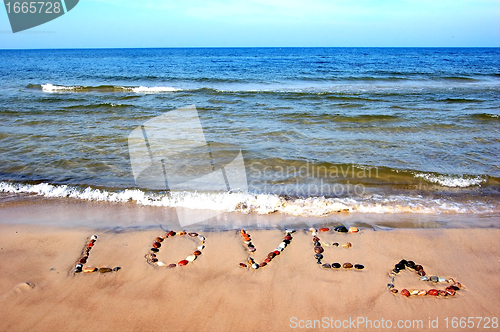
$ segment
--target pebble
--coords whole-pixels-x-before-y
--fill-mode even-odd
[[[273,252],[270,252],[267,257],[271,259],[275,257],[277,255]]]
[[[198,235],[198,233],[192,232],[191,232],[187,234],[191,237],[197,237]]]
[[[178,262],[179,267],[180,266],[184,266],[187,265],[189,261],[187,260],[182,260]]]
[[[189,262],[194,262],[192,261],[196,260],[197,256],[195,255],[191,255],[189,256],[185,259]]]
[[[456,292],[453,288],[448,287],[445,289],[448,295],[454,296]]]
[[[336,242],[331,245],[337,247],[340,246],[338,245],[340,244]]]
[[[202,250],[206,247],[203,245],[201,245],[197,247],[198,250]]]
[[[398,292],[398,290],[394,288],[395,289],[391,289],[391,291],[393,294],[397,294]]]
[[[167,236],[175,236],[176,233],[175,232],[171,230],[171,232],[170,230],[167,234]]]
[[[162,239],[159,237],[158,236],[155,240],[155,242],[161,242],[164,240]]]
[[[205,237],[202,235],[198,235],[198,239],[201,241],[205,241]]]
[[[423,270],[423,267],[420,265],[415,265],[415,268],[414,268],[416,271]]]
[[[288,235],[289,236],[286,236],[285,235],[284,240],[291,241],[292,239],[292,237]]]
[[[439,279],[438,277],[438,282],[442,283],[446,282],[446,279],[441,277]]]
[[[255,252],[256,250],[256,248],[252,246],[249,246],[248,249],[249,252]]]
[[[349,233],[355,233],[359,232],[359,229],[356,227],[350,227],[348,230]]]
[[[316,229],[311,227],[309,230],[311,233],[318,231]]]
[[[317,231],[322,232],[327,232],[331,229],[324,227],[326,228],[319,228],[319,230]]]
[[[341,268],[341,264],[339,263],[332,263],[331,267],[332,265],[332,268],[338,269]]]
[[[110,268],[102,267],[104,268],[99,268],[98,271],[100,273],[108,273],[114,271]]]
[[[439,280],[438,276],[432,276],[429,278],[431,282],[433,282],[437,283]]]
[[[87,258],[89,257],[82,257],[79,261],[80,264],[85,264],[87,262]]]
[[[433,296],[437,296],[439,295],[439,291],[435,289],[430,289],[427,293],[429,294],[427,295]]]
[[[321,267],[326,269],[330,269],[331,267],[331,265],[327,263],[324,264],[323,263]]]
[[[201,251],[197,250],[193,252],[193,255],[198,256],[202,254]]]
[[[318,253],[319,254],[315,254],[315,258],[318,260],[324,259],[323,258],[324,256],[322,254]]]
[[[157,249],[161,247],[161,244],[159,242],[155,242],[152,244],[153,248],[156,248]]]
[[[415,265],[416,266],[414,262],[412,261],[407,261],[407,264],[406,264],[408,268],[413,269],[415,269]]]
[[[387,286],[389,289],[393,289],[395,287],[394,284],[390,283],[388,283]]]
[[[159,250],[158,248],[151,248],[151,251],[156,253],[160,251]]]
[[[321,265],[322,263],[322,261],[318,259],[317,262],[317,264]]]
[[[406,289],[402,289],[404,290],[401,290],[401,295],[406,296],[404,297],[408,297],[410,296],[410,292]]]
[[[286,243],[283,242],[279,244],[279,247],[284,248],[282,249],[286,248]]]
[[[448,294],[446,290],[439,290],[439,295],[442,296],[447,296]]]
[[[95,241],[96,239],[97,241],[97,235],[92,235],[90,239]]]
[[[270,263],[272,259],[268,257],[264,260],[264,262],[269,263]]]
[[[338,232],[347,233],[348,231],[348,229],[344,226],[339,226],[334,229],[334,230]]]
[[[419,291],[419,290],[414,289],[409,291],[410,293],[410,295],[418,295]]]
[[[265,262],[263,262],[259,264],[260,269],[261,268],[267,265],[267,263]]]
[[[316,241],[316,243],[315,241],[313,245],[316,246],[321,246],[321,243],[318,241]]]
[[[163,262],[159,262],[161,261],[155,263],[157,264],[157,265],[161,267],[165,266],[166,264]]]
[[[426,274],[424,270],[422,270],[424,269],[420,270],[416,273],[421,276],[425,276]]]
[[[403,270],[406,269],[406,264],[404,264],[400,262],[401,263],[396,264],[395,267],[396,268],[399,270]]]
[[[426,296],[427,295],[427,291],[425,290],[420,290],[417,295],[422,296]]]
[[[276,250],[273,252],[276,256],[280,254],[280,251]]]
[[[251,244],[251,241],[245,241],[243,242],[247,245]]]
[[[323,253],[324,249],[320,246],[316,246],[314,249],[314,252],[318,254],[319,254]]]
[[[186,234],[186,232],[185,231],[181,231],[177,234],[181,236],[182,236]]]
[[[427,276],[423,276],[419,278],[421,279],[419,280],[424,281],[429,281],[429,278]]]
[[[120,267],[114,267],[113,270],[114,271],[116,272],[120,270],[122,268]]]
[[[344,263],[343,266],[344,269],[349,269],[353,267],[354,266],[350,263]]]
[[[85,267],[83,270],[84,273],[92,273],[96,271],[97,269],[93,267]]]
[[[247,268],[247,264],[243,263],[239,263],[239,266],[245,268]]]
[[[177,265],[174,263],[170,264],[166,267],[169,268],[175,268]]]
[[[329,247],[330,245],[330,244],[326,242],[322,242],[321,245],[324,246]]]
[[[343,248],[351,248],[352,246],[353,245],[349,242],[345,243],[347,244],[342,245]]]
[[[287,229],[286,228],[285,233],[290,234],[294,233],[295,231],[295,229]]]
[[[259,268],[259,264],[255,263],[254,263],[250,266],[254,269],[258,269]]]
[[[355,268],[359,270],[360,270],[364,269],[364,265],[360,264],[355,264],[354,267]]]
[[[317,237],[313,237],[312,242],[317,242],[321,240]]]

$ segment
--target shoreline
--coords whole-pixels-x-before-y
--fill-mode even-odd
[[[325,261],[361,263],[366,267],[362,270],[322,270],[315,261],[310,231],[298,228],[287,248],[265,267],[255,271],[237,266],[250,255],[237,231],[200,232],[207,240],[201,257],[185,266],[171,269],[150,267],[144,257],[156,237],[164,233],[161,228],[149,229],[104,230],[90,227],[63,227],[32,225],[16,225],[2,223],[0,229],[0,310],[3,314],[0,330],[17,331],[27,330],[34,331],[90,330],[105,331],[234,331],[280,331],[301,330],[316,320],[334,322],[361,318],[374,321],[423,321],[423,330],[428,330],[432,321],[438,318],[439,330],[450,330],[452,317],[500,317],[500,288],[499,275],[500,229],[398,229],[379,231],[362,228],[357,234],[321,233],[321,241],[352,242],[350,249],[325,247]],[[390,280],[388,273],[401,259],[413,260],[424,267],[427,273],[457,280],[465,286],[455,296],[442,298],[394,295],[385,287]],[[94,233],[99,236],[89,256],[89,264],[97,266],[121,267],[120,271],[103,274],[71,274],[87,240]],[[194,242],[175,237],[164,242],[157,256],[167,264],[184,258],[197,247]],[[257,250],[253,256],[260,261],[281,242],[284,232],[279,230],[251,230],[252,240]],[[420,281],[412,271],[402,271],[396,281],[398,288],[429,288],[429,282]],[[361,325],[360,330],[378,330]],[[448,316],[449,329],[444,325]],[[431,287],[445,288],[438,284]]]

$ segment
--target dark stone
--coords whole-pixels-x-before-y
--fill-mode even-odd
[[[324,256],[322,254],[318,253],[319,254],[315,254],[315,258],[318,260],[324,259],[323,258]]]
[[[327,263],[324,264],[323,263],[321,267],[325,269],[330,269],[331,267],[331,265]]]
[[[321,240],[317,237],[313,237],[312,241],[315,242],[317,242]]]
[[[340,246],[338,245],[340,244],[336,242],[331,245],[337,247]]]
[[[339,226],[334,229],[334,230],[338,232],[347,233],[348,231],[348,230],[345,226],[341,225],[343,226]]]
[[[114,267],[113,270],[114,271],[116,272],[120,270],[122,268],[120,267]]]
[[[156,253],[160,251],[159,250],[158,248],[151,248],[151,251]]]
[[[416,266],[414,262],[412,261],[407,261],[407,264],[406,264],[408,268],[413,269],[415,269],[415,265]]]
[[[322,264],[321,260],[317,260],[317,264]]]
[[[170,264],[166,267],[169,268],[175,268],[176,266],[177,265],[173,263],[171,264]]]
[[[399,269],[395,268],[392,270],[394,273],[398,273],[401,271]]]
[[[155,242],[152,244],[153,248],[160,248],[161,247],[161,243],[157,242]]]
[[[284,240],[289,241],[293,240],[292,239],[292,236],[288,235],[284,237]]]
[[[360,270],[364,269],[364,266],[361,264],[356,264],[355,263],[354,268]]]
[[[420,276],[425,276],[426,274],[424,270],[422,269],[420,270],[416,273]]]
[[[283,243],[287,244],[286,245],[290,244],[290,240],[285,240],[287,239],[283,240]]]
[[[404,259],[402,260],[397,264],[402,264],[406,266],[408,262],[409,261],[407,261]]]
[[[339,263],[333,263],[332,262],[331,267],[337,269],[341,268],[341,264]]]
[[[270,252],[267,257],[271,259],[275,257],[275,253],[274,252]]]
[[[321,243],[319,241],[315,241],[317,242],[314,242],[314,246],[321,246]]]
[[[110,268],[102,267],[104,268],[99,268],[98,271],[100,273],[108,273],[114,271]]]
[[[239,263],[239,266],[245,268],[247,268],[247,264],[243,263]]]
[[[399,263],[395,265],[395,269],[396,268],[400,270],[402,270],[406,269],[406,264]]]
[[[420,265],[415,265],[415,268],[414,268],[416,271],[423,270],[423,267]]]

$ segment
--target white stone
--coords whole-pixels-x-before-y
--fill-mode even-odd
[[[190,262],[194,262],[192,261],[196,260],[197,256],[195,255],[191,255],[187,257],[186,260]]]
[[[259,267],[260,266],[256,263],[254,263],[250,266],[254,269],[258,269]]]
[[[203,245],[201,245],[197,247],[197,250],[202,250],[206,247]]]
[[[202,235],[198,235],[198,237],[201,241],[205,241],[205,237]]]
[[[159,261],[155,263],[158,264],[156,265],[161,267],[167,265],[163,262]]]

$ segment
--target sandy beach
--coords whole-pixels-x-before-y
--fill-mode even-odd
[[[494,330],[500,316],[500,230],[496,228],[472,229],[408,229],[378,230],[360,227],[360,233],[347,234],[330,231],[317,234],[324,243],[340,243],[339,247],[325,247],[323,263],[346,262],[365,265],[363,270],[323,269],[315,262],[311,232],[306,228],[297,228],[289,245],[266,266],[257,270],[239,267],[239,263],[247,260],[249,254],[238,231],[201,231],[192,226],[185,230],[202,234],[207,239],[202,255],[187,265],[170,269],[150,266],[144,256],[148,253],[155,238],[166,233],[161,227],[135,228],[68,227],[41,224],[33,217],[32,223],[18,224],[1,220],[0,229],[0,331],[213,331],[374,330],[457,330],[452,325],[454,319],[474,317],[475,330]],[[453,297],[410,296],[394,295],[385,286],[391,281],[388,272],[402,259],[411,260],[423,266],[428,276],[435,275],[459,281],[464,287]],[[167,264],[179,262],[195,251],[200,242],[187,236],[166,238],[157,254],[158,259]],[[257,251],[251,255],[260,263],[283,240],[283,230],[248,230]],[[73,270],[89,238],[94,234],[98,236],[85,266],[106,267],[122,267],[119,271],[110,273],[72,274]],[[448,285],[421,281],[415,272],[404,270],[396,277],[395,286],[399,289],[443,289]],[[342,248],[348,241],[352,248]],[[66,217],[72,216],[69,208]]]

